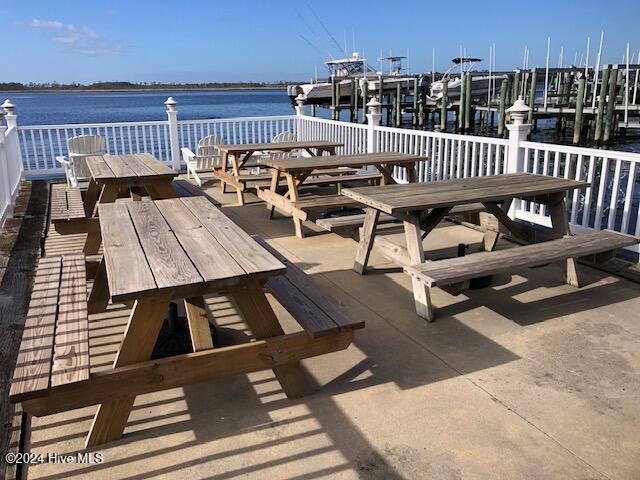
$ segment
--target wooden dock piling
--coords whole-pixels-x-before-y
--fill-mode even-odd
[[[502,137],[504,135],[505,125],[506,106],[507,92],[509,88],[509,84],[508,80],[504,79],[501,85],[499,106],[498,121],[498,137]]]
[[[603,123],[604,108],[606,103],[608,87],[608,82],[610,69],[609,65],[604,65],[601,79],[600,92],[598,103],[596,118],[596,123],[594,137],[594,141],[600,141],[602,137]],[[595,88],[594,93],[595,95]]]
[[[578,89],[576,99],[576,109],[575,113],[574,126],[573,143],[578,144],[581,138],[582,124],[583,108],[584,104],[586,79],[581,77],[578,81]]]
[[[440,110],[440,131],[446,132],[447,121],[448,109],[448,80],[443,81],[442,96]]]
[[[611,71],[609,77],[608,99],[607,108],[607,112],[604,130],[603,140],[606,144],[610,139],[612,130],[614,126],[615,119],[617,115],[615,111],[616,95],[618,71],[618,65],[612,65]]]

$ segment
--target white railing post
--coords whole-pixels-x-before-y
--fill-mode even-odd
[[[510,114],[511,122],[505,126],[509,130],[507,161],[505,167],[505,173],[525,172],[525,150],[519,144],[526,140],[531,128],[531,124],[525,124],[524,121],[531,109],[527,106],[522,98],[519,98],[510,108],[505,111]],[[515,218],[515,212],[520,206],[520,200],[515,199],[510,207],[509,214],[512,219]]]
[[[11,182],[9,176],[9,171],[7,163],[9,157],[6,152],[5,133],[7,128],[3,123],[5,113],[3,109],[0,109],[0,180],[1,184],[0,189],[2,196],[0,200],[0,206],[2,206],[2,210],[0,210],[0,225],[4,220],[6,218],[12,216],[13,211],[12,198],[12,191]]]
[[[304,104],[306,99],[300,93],[295,99],[296,104],[295,109],[296,114],[295,129],[295,135],[298,140],[302,140],[301,136],[302,128],[302,118],[305,114],[305,108]]]
[[[15,134],[15,142],[13,142],[14,152],[9,152],[10,156],[8,154],[6,158],[12,158],[18,163],[21,180],[24,174],[24,166],[21,153],[19,138],[17,130],[17,118],[15,106],[9,99],[6,99],[2,105],[0,105],[0,109],[4,109],[6,122],[8,129],[16,129]]]
[[[170,96],[165,102],[167,109],[167,113],[169,129],[169,136],[172,166],[175,171],[181,171],[180,154],[180,150],[178,130],[177,115],[178,111],[176,109],[177,102]]]
[[[367,118],[367,153],[376,153],[377,148],[376,141],[376,127],[380,125],[381,121],[381,105],[375,96],[367,104],[368,109]]]

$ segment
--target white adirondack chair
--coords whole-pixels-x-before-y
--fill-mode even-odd
[[[196,153],[188,148],[182,148],[183,159],[187,166],[187,178],[194,178],[198,186],[202,186],[202,179],[198,173],[209,172],[220,167],[222,156],[217,147],[219,145],[225,143],[221,137],[213,135],[209,135],[198,142]]]
[[[292,142],[297,141],[296,135],[292,132],[282,132],[278,134],[272,139],[271,143]],[[279,159],[286,158],[300,155],[295,151],[286,152],[272,151],[267,154],[267,157],[274,159]]]
[[[105,137],[94,135],[82,135],[67,139],[68,158],[64,156],[57,156],[56,160],[64,167],[68,185],[77,187],[79,181],[90,179],[90,173],[86,163],[86,157],[94,155],[102,155],[106,154]]]

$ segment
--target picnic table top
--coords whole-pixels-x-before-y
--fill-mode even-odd
[[[285,273],[286,267],[226,216],[203,196],[152,201],[130,202],[119,202],[99,205],[99,215],[109,291],[112,301],[125,301],[162,294],[180,298],[206,294],[240,283],[249,278],[261,279]]]
[[[417,211],[441,207],[446,207],[479,202],[490,202],[513,198],[529,198],[536,195],[551,194],[588,186],[588,182],[524,173],[508,174],[421,183],[400,184],[368,187],[344,188],[342,194],[370,207],[392,215],[410,211]]]
[[[288,151],[299,149],[312,148],[324,148],[339,147],[343,146],[343,143],[339,142],[320,140],[311,140],[309,141],[268,142],[262,143],[238,144],[225,144],[217,145],[218,150],[229,153],[244,153],[267,150]]]
[[[87,158],[87,165],[95,182],[96,181],[148,180],[156,180],[160,178],[177,177],[179,174],[158,160],[152,155],[148,153],[142,153],[140,154],[112,155],[92,156]]]
[[[353,167],[355,168],[369,165],[392,164],[396,165],[408,163],[412,164],[416,162],[425,160],[425,157],[401,153],[387,152],[385,153],[377,153],[346,155],[335,155],[311,157],[304,157],[273,159],[264,159],[261,163],[283,172],[303,171],[307,170],[336,168],[337,167]]]

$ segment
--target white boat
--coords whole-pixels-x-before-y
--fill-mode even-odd
[[[291,85],[287,87],[288,96],[294,101],[299,95],[307,103],[326,103],[332,99],[332,88],[331,77],[339,84],[340,98],[351,97],[355,79],[361,87],[364,81],[368,82],[370,91],[377,90],[379,86],[379,79],[383,78],[383,88],[384,92],[396,91],[397,82],[402,82],[404,86],[411,86],[415,77],[406,74],[402,66],[402,60],[406,57],[387,57],[380,60],[388,60],[391,64],[390,73],[384,74],[372,68],[358,52],[354,52],[351,57],[325,62],[330,75],[329,79],[320,80],[316,79],[309,83],[298,85]]]
[[[455,64],[445,73],[441,79],[431,83],[429,99],[436,101],[442,98],[444,82],[448,82],[447,95],[449,100],[459,100],[462,82],[461,76],[454,76],[452,73],[454,69],[462,67],[463,73],[471,75],[472,85],[472,97],[486,97],[490,87],[492,88],[493,96],[499,94],[502,82],[502,80],[509,77],[505,74],[490,74],[482,72],[474,72],[475,66],[483,59],[467,57],[462,58],[455,58],[451,61]]]

